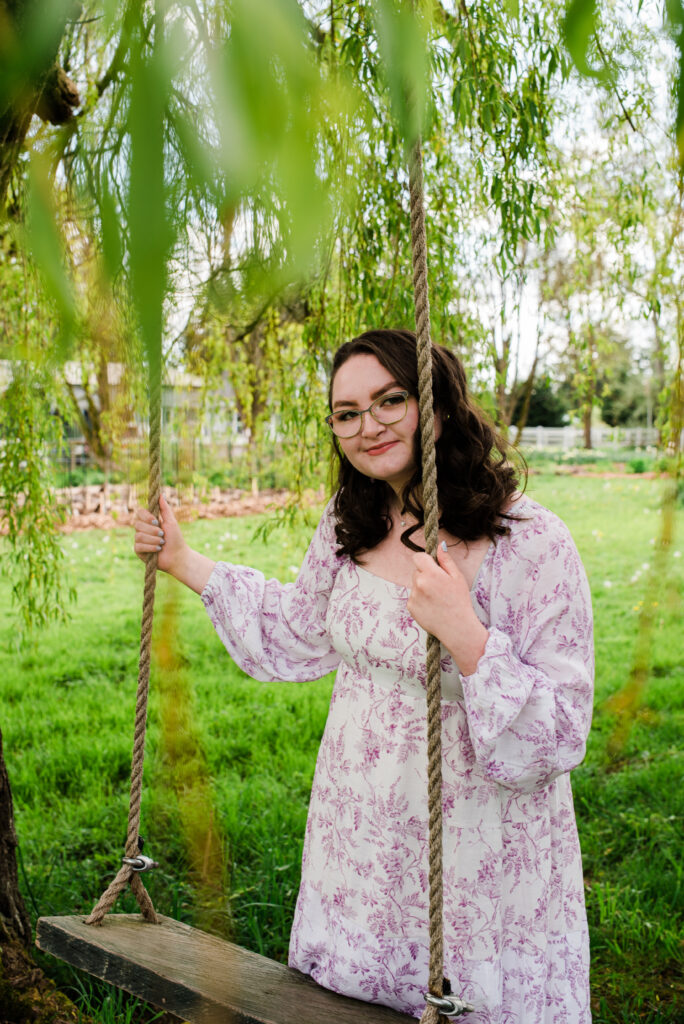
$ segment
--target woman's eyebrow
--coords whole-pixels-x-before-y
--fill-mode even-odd
[[[370,394],[371,401],[392,390],[404,390],[400,384],[396,381],[392,381]],[[333,410],[339,406],[348,407],[359,407],[359,403],[355,400],[339,399],[333,403]]]

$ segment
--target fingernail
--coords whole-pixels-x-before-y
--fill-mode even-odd
[[[444,552],[447,552],[447,545],[446,541],[443,540],[441,543],[441,547]]]
[[[158,552],[162,550],[163,545],[163,541],[162,544],[161,542],[157,548],[157,550]]]
[[[153,521],[154,525],[159,526],[159,523],[157,519],[153,517]]]
[[[163,538],[164,536],[164,531],[161,529],[159,529],[159,536]]]

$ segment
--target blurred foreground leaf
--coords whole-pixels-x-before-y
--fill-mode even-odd
[[[567,6],[565,16],[562,23],[563,38],[569,52],[576,66],[581,74],[592,77],[601,78],[605,76],[605,70],[592,68],[588,61],[588,53],[591,40],[596,30],[598,13],[596,0],[570,0]]]
[[[374,0],[374,12],[379,46],[382,59],[381,70],[388,87],[392,108],[407,148],[411,147],[425,127],[427,102],[429,93],[428,62],[428,36],[431,4],[409,0]]]
[[[143,38],[139,39],[131,57],[133,82],[129,119],[131,142],[131,163],[128,212],[130,232],[130,286],[150,364],[158,366],[161,356],[162,314],[167,275],[166,262],[172,239],[171,230],[172,220],[167,217],[164,172],[164,116],[169,82],[162,56],[162,20],[157,16],[153,27],[154,42],[150,53],[144,53]]]
[[[76,328],[76,305],[72,282],[66,268],[64,242],[59,225],[52,178],[48,168],[47,159],[39,154],[34,154],[30,164],[27,182],[27,215],[25,225],[26,237],[29,250],[40,273],[48,298],[52,300],[59,314],[61,328],[59,337],[62,357],[66,356],[69,342]]]
[[[669,29],[678,51],[678,75],[675,86],[676,101],[675,120],[676,141],[678,150],[680,168],[684,169],[684,0],[667,0],[666,6]]]

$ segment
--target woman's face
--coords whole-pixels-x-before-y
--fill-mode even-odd
[[[392,424],[378,423],[368,411],[363,414],[361,429],[353,438],[337,438],[340,449],[355,468],[368,477],[387,482],[398,495],[415,472],[414,439],[419,419],[417,398],[409,396],[406,414],[399,422]],[[369,353],[357,353],[349,358],[337,371],[332,384],[332,411],[353,410],[365,410],[379,397],[405,389],[379,361],[375,356]]]

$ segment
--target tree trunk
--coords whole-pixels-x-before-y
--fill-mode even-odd
[[[582,410],[583,429],[584,439],[584,448],[588,450],[592,449],[591,429],[593,406],[593,401],[588,401],[584,406]]]
[[[523,431],[527,423],[531,401],[532,394],[534,387],[538,359],[539,339],[539,333],[537,336],[537,345],[532,366],[529,374],[524,386],[522,407],[516,425],[516,436],[513,443],[514,447],[518,446],[521,440]]]
[[[59,18],[53,19],[52,32],[48,38],[36,39],[39,20],[36,0],[0,0],[0,30],[3,34],[4,58],[11,67],[22,50],[27,54],[26,69],[23,79],[13,82],[13,87],[0,93],[0,214],[4,211],[10,181],[32,118],[35,112],[43,120],[56,125],[66,124],[73,117],[74,111],[80,104],[79,94],[74,84],[56,62],[57,53],[69,13],[65,5]],[[31,32],[35,38],[26,38]]]
[[[254,497],[258,497],[259,493],[259,464],[258,441],[256,435],[256,428],[254,427],[250,430],[247,453],[247,457],[251,482],[251,492]]]
[[[19,891],[16,855],[17,842],[13,816],[12,796],[2,750],[2,735],[0,731],[0,937],[3,942],[18,939],[23,945],[28,946],[31,940],[31,929],[28,914],[22,897]]]

